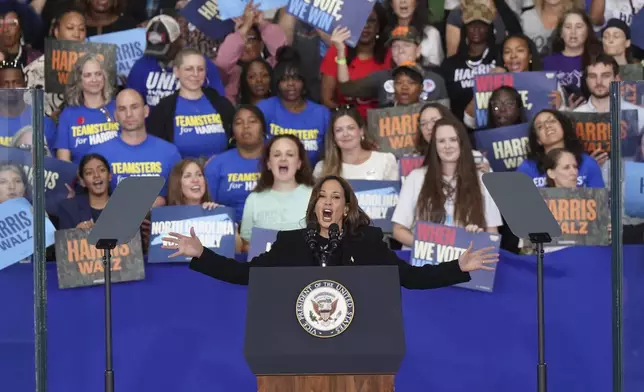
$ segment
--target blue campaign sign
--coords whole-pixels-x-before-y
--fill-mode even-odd
[[[0,238],[0,270],[19,262],[32,255],[34,250],[34,229],[33,231],[34,220],[32,206],[28,200],[24,198],[16,198],[0,203],[0,224],[3,228]],[[55,243],[55,229],[52,223],[46,217],[45,228],[45,246],[49,246]]]
[[[180,11],[180,15],[184,17],[199,30],[214,40],[221,39],[234,30],[234,22],[231,20],[227,20],[220,15],[220,0],[192,0]],[[231,2],[234,0],[226,0]]]
[[[293,15],[298,19],[311,26],[330,34],[332,33],[336,26],[341,26],[346,27],[351,31],[351,35],[350,39],[346,41],[347,45],[354,47],[356,46],[363,29],[376,1],[374,0],[289,0],[287,8],[287,12]]]
[[[625,183],[624,190],[624,211],[627,216],[644,218],[644,162],[624,162],[624,179]]]
[[[263,253],[270,251],[271,245],[276,239],[278,231],[274,230],[254,227],[252,230],[248,253],[247,261],[251,261],[254,257],[258,256]]]
[[[117,48],[116,60],[118,81],[121,85],[121,77],[127,78],[131,69],[135,62],[143,56],[146,46],[146,28],[137,28],[118,32],[93,36],[88,38],[88,41],[111,44],[115,44]]]
[[[70,195],[67,186],[73,189],[76,180],[77,172],[77,165],[73,163],[56,159],[52,157],[45,157],[44,168],[45,184],[45,195],[46,211],[54,216],[57,212],[59,203]],[[0,162],[8,162],[13,163],[22,167],[28,180],[31,181],[33,177],[33,158],[30,151],[2,146],[0,146]],[[32,197],[28,193],[27,198]]]
[[[632,16],[632,21],[630,25],[631,33],[632,44],[641,49],[644,49],[644,8],[642,8],[636,14]]]
[[[527,154],[529,127],[528,123],[521,124],[487,130],[475,131],[474,136],[477,148],[488,160],[493,171],[514,171],[523,161]]]
[[[557,89],[557,82],[555,74],[551,72],[521,72],[517,73],[494,73],[476,76],[474,88],[475,112],[476,124],[477,128],[486,128],[488,120],[488,105],[490,97],[495,90],[502,86],[514,87],[522,97],[523,105],[526,111],[526,120],[529,121],[542,109],[551,108],[549,94]]]
[[[224,20],[242,16],[247,5],[251,0],[230,0],[226,1],[221,1],[219,8],[221,19]],[[254,0],[255,5],[259,4],[258,10],[264,11],[278,9],[287,5],[289,0]]]
[[[153,208],[151,212],[151,220],[150,243],[148,255],[148,262],[154,263],[169,262],[189,262],[191,258],[185,257],[168,258],[174,251],[161,248],[163,244],[162,238],[173,232],[185,235],[190,235],[190,228],[194,228],[197,236],[205,247],[225,257],[233,258],[235,253],[235,236],[234,209],[226,207],[219,207],[213,210],[207,210],[199,206],[166,206]]]
[[[374,226],[380,227],[386,233],[392,233],[392,224],[391,219],[399,198],[401,183],[396,181],[349,180],[350,183],[356,195],[359,205],[373,221]]]
[[[434,265],[458,259],[469,247],[471,241],[473,245],[473,250],[481,249],[487,247],[493,247],[498,251],[500,246],[501,236],[497,234],[487,233],[469,233],[464,228],[441,225],[429,222],[418,221],[414,233],[414,242],[411,253],[410,264],[419,267],[429,264]],[[496,271],[487,271],[479,270],[471,273],[471,281],[456,285],[456,286],[464,288],[488,292],[492,292],[493,290]]]

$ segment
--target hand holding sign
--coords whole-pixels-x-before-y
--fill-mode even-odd
[[[178,233],[169,233],[170,237],[164,237],[162,241],[173,244],[171,245],[163,245],[162,248],[167,249],[174,249],[177,251],[167,257],[172,258],[179,256],[198,257],[202,255],[204,248],[200,241],[197,237],[193,226],[190,229],[190,236],[185,236]]]
[[[497,263],[499,259],[499,254],[494,252],[495,247],[486,247],[472,252],[473,244],[472,240],[466,252],[462,254],[458,261],[460,269],[464,272],[469,272],[478,270],[493,271],[495,268],[488,265]]]

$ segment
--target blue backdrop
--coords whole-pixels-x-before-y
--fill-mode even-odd
[[[246,288],[215,281],[189,270],[185,264],[147,265],[145,281],[116,284],[113,291],[113,307],[116,390],[120,392],[159,391],[256,392],[256,383],[243,358]],[[502,254],[493,294],[454,288],[425,291],[403,291],[407,354],[397,378],[397,392],[534,391],[536,382],[536,271],[534,258]],[[589,247],[563,250],[546,256],[546,330],[549,385],[553,391],[611,392],[611,324],[610,249]],[[57,289],[55,265],[48,267],[49,391],[54,392],[102,391],[104,366],[103,291],[102,286],[64,290]],[[6,391],[33,391],[33,284],[31,265],[18,264],[0,272],[0,389]],[[639,355],[628,350],[627,366],[643,371],[641,336],[627,331],[644,331],[643,308],[644,247],[625,248],[626,300],[626,344],[633,349],[640,347]],[[644,390],[642,381],[628,376],[629,391]],[[639,314],[635,316],[628,311],[637,305]]]

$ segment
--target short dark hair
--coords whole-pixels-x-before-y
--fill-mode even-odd
[[[588,67],[597,65],[601,64],[612,67],[615,77],[619,76],[619,65],[613,56],[608,55],[604,53],[600,53],[600,54],[591,58],[584,71],[584,77],[587,77]]]

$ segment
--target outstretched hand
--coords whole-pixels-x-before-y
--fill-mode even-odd
[[[462,254],[458,261],[460,269],[464,272],[469,272],[479,270],[493,271],[495,268],[491,264],[497,263],[499,259],[499,254],[494,251],[494,247],[486,247],[472,252],[473,244],[471,241],[469,246],[465,253]]]
[[[173,254],[169,255],[169,258],[173,258],[178,256],[199,257],[203,254],[203,246],[196,235],[193,226],[190,229],[190,236],[182,235],[178,233],[168,233],[169,237],[165,237],[161,240],[164,242],[163,249],[177,250]]]

